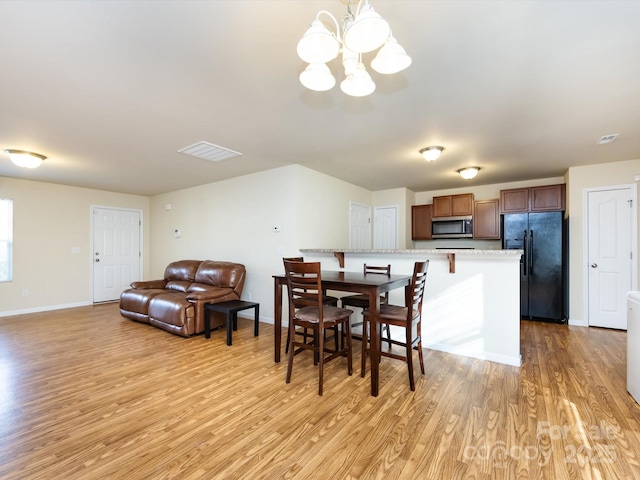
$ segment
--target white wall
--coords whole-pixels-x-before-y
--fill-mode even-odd
[[[282,257],[299,255],[298,248],[348,248],[349,228],[349,201],[371,205],[371,192],[298,165],[293,165],[156,196],[151,199],[152,237],[151,278],[161,278],[167,264],[178,259],[204,259],[233,261],[247,265],[247,278],[241,298],[261,303],[261,320],[273,322],[273,284],[272,275],[282,273]],[[174,228],[181,228],[182,238],[173,238]],[[273,226],[281,226],[281,232],[273,233]],[[170,203],[171,210],[164,209]]]
[[[569,219],[569,282],[569,320],[579,323],[583,323],[587,321],[584,309],[585,294],[584,285],[585,277],[584,272],[585,258],[584,219],[585,211],[583,194],[585,188],[621,185],[635,183],[634,177],[640,174],[640,160],[627,161],[569,168],[567,175],[567,199]]]
[[[0,196],[14,199],[14,282],[0,283],[0,316],[91,303],[90,205],[140,209],[143,213],[144,278],[161,278],[167,263],[180,258],[206,258],[244,262],[249,268],[244,298],[252,293],[252,299],[261,303],[264,317],[271,319],[273,308],[271,275],[281,271],[281,257],[296,256],[299,248],[348,248],[348,201],[371,205],[399,204],[400,210],[400,243],[403,237],[402,216],[403,201],[407,248],[433,248],[446,241],[410,242],[410,205],[431,203],[433,196],[473,192],[476,199],[499,198],[499,190],[566,182],[564,177],[417,193],[404,189],[372,192],[300,166],[294,165],[150,198],[89,189],[0,177]],[[571,168],[566,175],[570,241],[570,320],[584,321],[583,262],[583,188],[634,183],[634,176],[640,174],[640,159],[620,162]],[[456,245],[480,248],[500,248],[500,241],[474,241],[456,240]],[[182,228],[182,239],[173,238],[173,228]],[[282,226],[280,234],[271,232],[274,225]],[[80,254],[71,254],[71,247],[80,247]],[[21,296],[24,289],[29,291],[28,297]],[[165,204],[171,204],[171,210],[165,210]]]
[[[123,194],[5,177],[0,177],[0,197],[13,199],[14,213],[13,281],[0,283],[0,316],[10,315],[90,304],[92,300],[91,207],[93,205],[143,210],[143,246],[146,254],[143,258],[144,273],[149,262],[149,197]],[[71,253],[72,247],[79,247],[80,252],[76,254]],[[23,296],[23,290],[28,290],[28,296]]]

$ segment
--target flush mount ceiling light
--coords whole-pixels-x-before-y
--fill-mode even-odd
[[[425,161],[431,162],[437,160],[441,155],[445,147],[437,146],[431,146],[423,148],[418,152],[424,157]]]
[[[16,165],[20,167],[27,168],[31,169],[39,167],[42,163],[47,157],[40,154],[27,151],[11,149],[4,150],[9,156],[10,160]]]
[[[480,169],[480,167],[467,167],[457,170],[457,171],[463,179],[467,180],[475,178],[478,173]]]
[[[368,0],[360,0],[357,4],[354,14],[351,9],[351,0],[348,4],[347,11],[342,20],[342,28],[331,13],[325,10],[319,11],[314,20],[297,45],[297,52],[300,58],[309,64],[299,77],[300,82],[307,88],[316,91],[330,90],[337,82],[326,64],[337,57],[342,51],[342,62],[346,77],[340,84],[341,91],[352,96],[365,96],[373,93],[376,87],[362,61],[362,54],[381,48],[371,63],[371,67],[377,72],[383,74],[392,74],[400,72],[409,66],[412,60],[392,35],[389,24],[373,9]],[[335,32],[330,31],[320,20],[320,15],[327,15],[332,21]]]

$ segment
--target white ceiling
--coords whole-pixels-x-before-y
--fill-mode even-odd
[[[367,98],[346,97],[337,86],[330,92],[308,92],[296,78],[306,65],[296,56],[296,44],[320,9],[330,10],[339,20],[346,11],[347,0],[297,1],[0,1],[0,175],[122,192],[153,195],[291,164],[300,164],[374,191],[402,187],[420,191],[560,176],[571,166],[640,159],[640,1],[467,1],[371,0],[371,4],[390,24],[397,39],[413,58],[413,65],[400,74],[384,76],[371,72],[378,90]],[[203,140],[243,153],[241,157],[216,163],[176,153],[180,149]],[[14,166],[2,150],[9,148],[33,150],[49,157],[38,170],[24,170]],[[428,144],[445,146],[443,157],[433,164],[423,161],[417,151]],[[483,168],[475,181],[462,181],[455,171],[469,164]],[[621,134],[613,144],[596,146],[601,135]],[[337,59],[329,64],[339,83],[343,76]]]

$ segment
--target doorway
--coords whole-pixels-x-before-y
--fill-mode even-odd
[[[636,185],[623,185],[601,188],[585,189],[587,210],[585,214],[586,236],[586,253],[585,276],[587,283],[586,308],[588,325],[608,328],[627,329],[626,293],[636,288],[637,283],[636,276],[636,220]]]
[[[350,209],[349,222],[349,247],[352,249],[371,249],[371,210],[369,206],[350,201],[349,207]]]
[[[398,249],[398,206],[383,206],[374,208],[374,249]]]
[[[142,256],[141,237],[141,211],[100,207],[91,207],[92,235],[92,255],[93,299],[94,303],[113,301],[119,299],[120,293],[127,288],[134,281],[140,280]]]

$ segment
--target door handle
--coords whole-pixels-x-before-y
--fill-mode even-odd
[[[592,263],[591,266],[593,268],[597,268],[598,266],[598,264],[596,263]]]
[[[98,259],[95,259],[96,264],[97,263],[101,262],[100,261],[99,257]]]
[[[523,248],[524,252],[523,265],[523,272],[524,276],[528,275],[527,269],[528,265],[528,259],[527,238],[527,232],[525,229],[523,232]]]
[[[533,248],[534,234],[533,230],[530,230],[529,245],[529,274],[533,276],[533,265],[534,261],[533,256]]]

